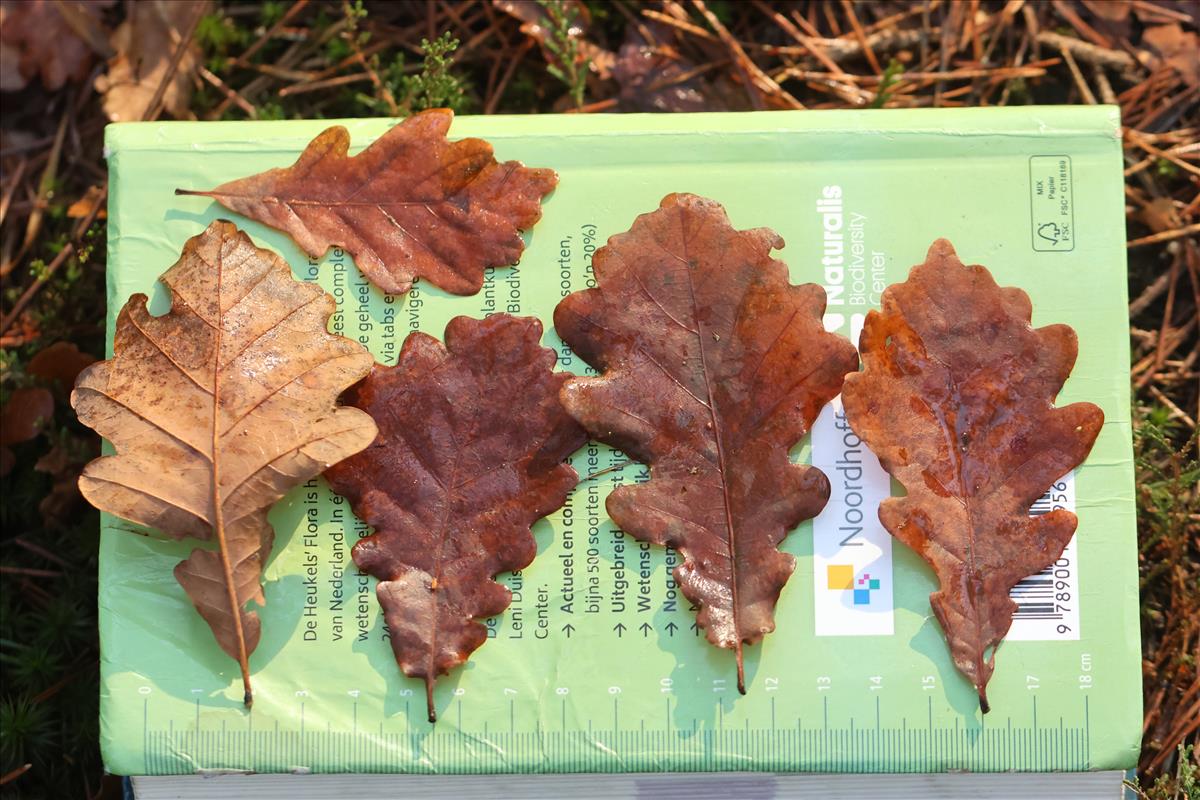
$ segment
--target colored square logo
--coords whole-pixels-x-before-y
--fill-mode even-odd
[[[849,590],[853,588],[854,584],[854,573],[852,565],[829,565],[827,568],[827,582],[829,590]]]
[[[881,579],[872,577],[867,571],[856,577],[853,565],[835,565],[827,565],[827,575],[828,589],[835,591],[848,591],[852,593],[852,604],[858,606],[871,605],[871,593],[880,589],[881,585]]]

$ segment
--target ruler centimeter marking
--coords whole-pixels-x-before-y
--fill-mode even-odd
[[[508,731],[491,729],[485,719],[481,732],[463,729],[464,699],[455,700],[458,728],[405,733],[359,729],[355,701],[352,730],[334,730],[328,721],[324,730],[305,723],[304,701],[299,702],[300,726],[295,730],[254,728],[251,714],[244,730],[230,730],[225,719],[219,728],[179,730],[171,719],[165,729],[150,727],[151,697],[143,698],[144,774],[176,774],[197,768],[266,771],[442,772],[453,763],[463,773],[580,771],[605,772],[671,770],[767,771],[792,769],[839,772],[913,772],[950,770],[1076,771],[1090,769],[1090,701],[1084,695],[1080,724],[1071,725],[1060,715],[1057,725],[1042,727],[1036,723],[1036,698],[1030,698],[1034,724],[1014,724],[1011,716],[1002,724],[967,728],[957,717],[953,725],[935,726],[930,715],[923,727],[911,727],[909,716],[885,723],[882,704],[877,696],[874,726],[850,715],[844,725],[830,724],[828,696],[824,698],[821,724],[807,728],[798,716],[795,727],[778,728],[773,699],[769,721],[746,720],[741,728],[725,728],[722,715],[716,728],[700,730],[697,720],[683,728],[671,722],[671,698],[666,699],[665,727],[656,729],[640,718],[635,729],[621,729],[619,698],[614,698],[612,728],[596,727],[589,717],[586,730],[567,728],[564,700],[562,729],[518,730],[515,703],[511,703]]]

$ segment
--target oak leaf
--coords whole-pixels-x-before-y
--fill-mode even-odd
[[[638,217],[630,231],[613,237],[593,258],[597,287],[567,296],[555,310],[555,330],[584,360],[603,371],[602,377],[572,379],[561,393],[565,407],[595,437],[650,465],[650,482],[617,488],[606,501],[610,518],[634,538],[678,549],[685,560],[673,573],[686,597],[699,607],[698,619],[711,643],[737,651],[739,691],[745,692],[742,646],[774,630],[774,605],[796,562],[776,548],[791,529],[822,510],[831,490],[826,476],[814,467],[790,463],[788,450],[806,434],[822,407],[839,393],[845,374],[858,366],[853,345],[821,327],[827,297],[819,285],[789,285],[787,266],[769,255],[784,242],[770,229],[734,230],[719,203],[692,195],[667,195],[658,211]]]
[[[82,370],[97,360],[91,355],[80,351],[76,344],[60,340],[44,348],[32,357],[26,367],[27,372],[48,382],[57,381],[67,388],[73,386],[78,375]]]
[[[617,95],[621,111],[634,112],[692,112],[746,110],[750,108],[745,91],[723,74],[704,76],[703,70],[681,53],[677,41],[681,32],[677,29],[655,20],[644,20],[637,26],[629,26],[612,68],[612,76],[620,89]]]
[[[847,378],[842,399],[849,424],[905,489],[908,496],[884,500],[878,516],[887,530],[932,565],[940,582],[930,601],[948,642],[956,666],[976,686],[982,711],[988,712],[986,687],[994,667],[994,651],[1008,631],[1016,607],[1008,591],[1021,580],[1057,560],[1076,528],[1077,516],[1063,509],[1030,518],[1030,506],[1058,479],[1085,459],[1104,421],[1101,409],[1088,402],[1056,408],[1051,404],[1073,367],[1078,344],[1072,328],[1061,324],[1032,329],[1030,297],[1020,289],[999,287],[984,266],[963,266],[949,241],[937,240],[905,281],[883,292],[881,310],[868,313],[859,343],[865,370]]]
[[[487,628],[477,620],[501,613],[511,603],[511,591],[491,579],[498,573],[527,567],[537,552],[530,525],[562,505],[578,476],[563,460],[586,441],[585,434],[561,408],[557,395],[568,374],[553,372],[555,352],[539,346],[542,327],[536,319],[497,314],[482,321],[458,316],[446,327],[445,345],[421,332],[408,335],[395,367],[376,366],[370,376],[347,394],[348,402],[368,412],[377,422],[381,434],[371,447],[331,468],[325,475],[334,489],[348,498],[355,513],[377,531],[356,544],[351,554],[360,569],[378,578],[377,596],[384,613],[397,662],[406,675],[425,680],[429,720],[436,720],[433,693],[436,678],[461,664],[487,639]]]
[[[1176,20],[1169,23],[1146,28],[1143,34],[1142,43],[1149,51],[1145,53],[1151,65],[1156,68],[1163,64],[1168,65],[1178,72],[1185,83],[1194,89],[1200,86],[1200,35],[1191,31],[1185,31]]]
[[[15,389],[0,410],[0,445],[15,444],[31,440],[37,436],[53,418],[54,406],[53,396],[49,390],[39,387]]]
[[[418,276],[453,294],[474,294],[482,288],[484,268],[516,263],[524,247],[520,232],[531,227],[541,216],[541,198],[553,189],[558,179],[552,170],[527,168],[515,161],[497,163],[491,145],[477,138],[450,142],[445,138],[454,113],[436,108],[405,119],[356,156],[347,156],[350,140],[347,129],[337,125],[316,136],[292,167],[279,168],[224,184],[210,191],[177,190],[177,194],[208,196],[239,213],[288,233],[310,257],[317,258],[335,244],[350,252],[366,277],[386,293],[406,293]]]
[[[7,476],[16,465],[16,456],[8,445],[26,442],[37,437],[53,419],[54,407],[54,398],[50,391],[40,386],[15,389],[0,410],[0,476]]]
[[[143,293],[133,295],[121,311],[116,326],[113,359],[94,364],[80,374],[71,400],[80,420],[112,443],[118,454],[93,461],[84,469],[79,486],[85,498],[102,510],[157,529],[174,539],[194,538],[216,547],[196,550],[175,568],[175,575],[227,654],[239,661],[248,706],[252,700],[247,659],[260,637],[260,619],[247,603],[265,604],[259,577],[275,536],[266,516],[271,505],[293,487],[322,472],[330,464],[368,446],[377,428],[365,413],[334,405],[338,394],[369,371],[373,359],[361,345],[326,332],[335,301],[316,285],[293,280],[288,264],[272,252],[259,249],[231,223],[219,219],[185,244],[180,260],[159,278],[172,294],[172,309],[161,317],[150,316]]]
[[[108,60],[108,72],[95,80],[96,89],[104,95],[103,108],[109,119],[115,122],[142,120],[148,112],[163,79],[167,77],[181,36],[187,32],[193,19],[207,10],[208,2],[168,2],[164,0],[145,0],[129,5],[129,14],[113,33],[110,42],[114,55]],[[164,88],[160,100],[163,108],[176,118],[187,118],[194,74],[201,63],[201,49],[193,42],[186,46],[170,81]]]
[[[34,78],[40,75],[42,85],[49,91],[59,90],[68,82],[79,82],[88,76],[96,52],[106,52],[101,19],[104,9],[112,5],[112,0],[3,0],[0,4],[0,91],[20,91]]]

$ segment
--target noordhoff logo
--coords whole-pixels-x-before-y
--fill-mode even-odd
[[[834,564],[827,566],[827,586],[830,591],[849,591],[853,593],[853,604],[857,606],[870,605],[872,592],[880,588],[880,579],[872,577],[867,571],[856,577],[853,565]]]

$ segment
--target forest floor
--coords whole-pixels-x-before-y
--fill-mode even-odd
[[[1108,103],[1119,105],[1124,126],[1130,335],[1139,521],[1145,718],[1138,791],[1159,800],[1196,793],[1195,755],[1179,745],[1195,742],[1200,721],[1200,502],[1196,423],[1200,413],[1200,48],[1196,2],[1170,0],[1034,0],[742,2],[683,0],[644,3],[511,0],[439,0],[428,2],[154,2],[3,0],[0,27],[0,233],[0,406],[1,576],[0,623],[0,791],[7,797],[118,797],[119,782],[103,777],[97,745],[96,561],[99,517],[80,499],[75,478],[100,445],[70,412],[68,392],[79,369],[104,355],[106,166],[101,143],[109,120],[201,119],[282,119],[397,116],[440,105],[470,114],[657,112],[819,108],[896,108]]]

